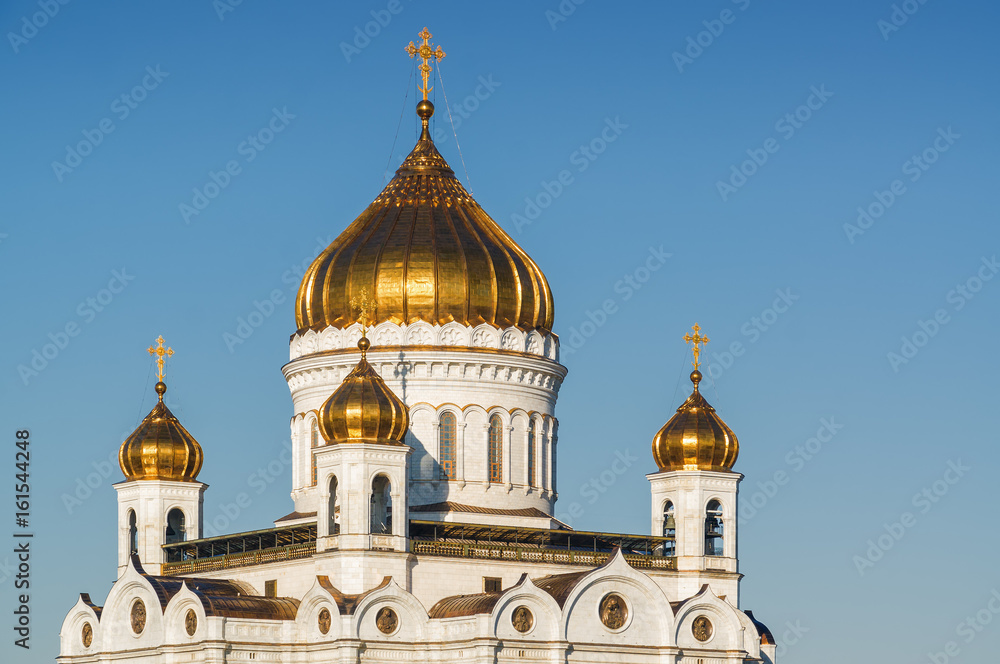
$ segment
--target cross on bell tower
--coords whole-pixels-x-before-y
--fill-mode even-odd
[[[165,374],[164,370],[165,358],[170,358],[174,353],[173,349],[168,347],[164,349],[164,340],[161,334],[156,340],[157,346],[151,345],[146,351],[152,356],[157,356],[156,363],[158,367],[158,382],[162,382]]]
[[[692,327],[693,335],[689,333],[684,336],[685,343],[693,344],[693,352],[694,360],[692,364],[695,370],[698,370],[700,363],[699,357],[703,346],[711,341],[707,336],[700,334],[700,325],[696,324]]]

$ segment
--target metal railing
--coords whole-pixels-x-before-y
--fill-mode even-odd
[[[540,563],[591,566],[598,566],[604,564],[611,557],[611,553],[542,548],[526,548],[506,545],[425,541],[411,541],[411,551],[418,555],[430,555],[488,560],[521,561],[531,563]],[[677,570],[676,558],[656,555],[625,554],[626,559],[634,568],[669,570]]]
[[[291,545],[195,559],[185,561],[164,563],[162,570],[162,575],[167,575],[213,571],[285,561],[308,557],[316,553],[316,542],[308,542]]]

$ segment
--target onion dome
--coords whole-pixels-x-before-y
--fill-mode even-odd
[[[198,442],[180,423],[163,402],[166,386],[161,380],[154,385],[159,398],[158,402],[137,428],[123,443],[119,452],[119,463],[127,481],[146,480],[195,481],[203,463],[203,451]]]
[[[403,401],[396,396],[367,361],[366,354],[371,344],[365,335],[357,343],[363,355],[355,368],[347,375],[342,383],[320,408],[318,420],[320,431],[329,444],[369,442],[401,445],[409,424],[408,411]]]
[[[661,429],[652,440],[652,452],[660,471],[700,470],[711,471],[730,471],[737,460],[739,448],[737,437],[717,414],[715,410],[700,393],[698,386],[702,378],[701,372],[696,369],[689,375],[694,386],[693,392],[666,424]]]
[[[296,321],[299,333],[331,327],[345,328],[355,322],[350,301],[364,290],[371,294],[376,304],[373,325],[387,320],[401,325],[422,321],[438,326],[453,321],[472,326],[487,323],[498,328],[515,327],[549,333],[553,324],[553,300],[546,278],[537,265],[481,207],[463,187],[433,143],[427,125],[435,106],[425,98],[416,105],[424,127],[417,143],[381,193],[340,236],[315,259],[302,280],[296,299]]]

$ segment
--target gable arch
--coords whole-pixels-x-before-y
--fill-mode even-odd
[[[354,611],[351,628],[351,637],[373,642],[387,642],[410,643],[422,642],[426,640],[429,617],[425,608],[414,596],[397,585],[391,577],[385,577],[380,585],[368,593],[358,603]],[[377,628],[375,623],[378,611],[385,606],[396,612],[399,624],[397,629],[392,635],[386,635]]]
[[[343,622],[343,617],[333,592],[336,590],[325,576],[317,576],[309,590],[301,598],[295,622],[300,641],[310,643],[335,640],[341,638]],[[319,614],[325,608],[330,612],[331,620],[328,634],[322,634],[319,628]]]
[[[594,643],[616,645],[642,645],[658,647],[674,645],[674,620],[672,612],[662,609],[669,606],[669,601],[662,589],[645,574],[631,567],[619,549],[609,562],[580,579],[564,602],[560,637],[574,643]],[[608,593],[616,593],[624,599],[628,612],[625,626],[619,630],[611,631],[601,623],[599,605]]]
[[[163,619],[165,643],[178,644],[192,643],[205,639],[208,633],[207,617],[202,599],[184,583],[181,588],[169,601],[163,612]],[[195,635],[188,635],[185,622],[188,609],[194,611],[197,621]]]
[[[562,612],[558,604],[551,595],[535,586],[525,574],[518,583],[503,594],[495,606],[490,617],[492,635],[501,640],[526,640],[554,642],[558,640],[562,621]],[[528,633],[520,633],[514,627],[512,621],[513,612],[520,606],[526,606],[532,613],[535,622]]]
[[[102,614],[102,626],[104,643],[132,644],[135,648],[150,647],[163,642],[163,613],[159,598],[150,583],[130,565],[124,574],[114,585],[106,601]],[[130,609],[137,598],[144,603],[146,617],[145,626],[141,634],[137,635],[131,630]]]
[[[716,650],[746,650],[743,623],[737,615],[738,610],[714,594],[706,583],[698,594],[686,600],[678,609],[675,619],[674,641],[679,648],[706,648]],[[712,636],[708,641],[702,642],[695,638],[693,631],[694,621],[701,615],[707,616],[712,623]]]
[[[76,603],[70,610],[64,620],[59,632],[60,644],[60,655],[67,656],[77,656],[92,655],[102,650],[103,638],[103,629],[98,615],[90,601],[89,595],[81,594]],[[84,646],[82,640],[83,627],[85,623],[89,623],[92,631],[92,641],[89,647]]]

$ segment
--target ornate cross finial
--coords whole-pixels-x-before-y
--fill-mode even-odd
[[[439,61],[444,58],[446,54],[439,45],[435,48],[428,42],[432,35],[425,26],[423,31],[418,34],[418,37],[422,38],[423,42],[418,48],[412,40],[405,49],[412,59],[418,54],[422,60],[420,67],[423,84],[421,88],[424,100],[428,100],[428,94],[433,88],[428,85],[431,67],[428,63],[431,59]]]
[[[369,294],[368,289],[363,289],[360,294],[352,298],[351,303],[352,308],[358,310],[358,320],[362,327],[362,335],[366,336],[369,319],[374,317],[376,309],[376,304]]]
[[[158,382],[163,383],[164,371],[165,357],[170,358],[175,352],[170,348],[164,348],[163,344],[164,340],[161,334],[156,340],[157,346],[155,347],[151,345],[147,350],[148,354],[157,356],[156,363],[158,367]]]
[[[701,327],[696,323],[692,328],[694,333],[693,335],[689,333],[684,336],[685,343],[693,344],[693,353],[694,357],[693,366],[696,371],[699,367],[700,363],[699,358],[702,349],[701,347],[708,343],[710,340],[707,336],[700,334]]]

